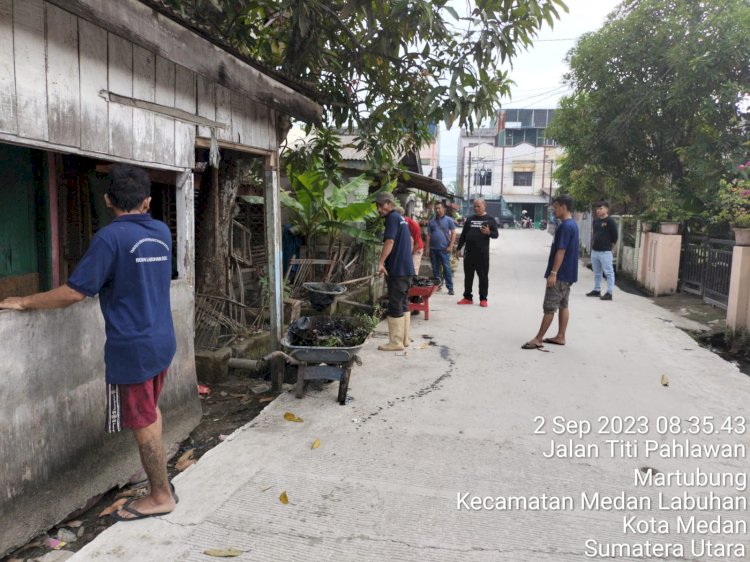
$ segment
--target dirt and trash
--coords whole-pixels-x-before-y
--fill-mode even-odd
[[[292,346],[307,347],[355,347],[363,344],[371,332],[373,327],[366,317],[362,316],[352,317],[306,316],[300,318],[290,325],[288,333],[289,342]]]

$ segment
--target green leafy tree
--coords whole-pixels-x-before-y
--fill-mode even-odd
[[[375,189],[387,188],[397,174],[398,162],[406,152],[417,149],[431,139],[430,128],[439,123],[468,125],[495,114],[501,96],[509,93],[508,65],[520,49],[530,46],[536,33],[545,23],[552,25],[565,5],[562,0],[472,0],[466,4],[466,14],[460,14],[446,0],[146,0],[165,3],[180,11],[192,25],[266,67],[296,81],[324,107],[324,125],[357,131],[357,149],[365,151],[381,183]],[[337,193],[345,187],[330,177],[333,152],[310,155],[310,167],[295,169],[292,183],[304,199],[308,193],[325,198],[319,188],[327,181]],[[281,140],[289,130],[290,120],[281,114],[276,125]],[[211,263],[209,250],[197,252],[196,262]],[[223,202],[231,200],[233,186],[221,189]],[[297,199],[306,214],[316,209]],[[223,286],[220,281],[208,284],[216,292]],[[214,221],[223,230],[229,229],[225,221]],[[219,213],[221,217],[232,216],[228,211]],[[227,261],[222,253],[217,262]]]
[[[610,15],[602,30],[583,36],[568,55],[570,71],[566,79],[575,91],[562,101],[549,132],[568,152],[555,173],[563,188],[585,203],[606,196],[625,211],[638,211],[648,204],[646,194],[651,189],[676,189],[684,208],[696,210],[715,193],[720,181],[742,157],[749,132],[743,122],[748,116],[745,102],[750,91],[750,4],[745,0],[626,0]]]
[[[403,151],[420,146],[430,137],[429,126],[441,122],[471,126],[475,121],[494,115],[502,95],[509,93],[508,64],[520,49],[530,46],[536,33],[545,23],[552,25],[565,5],[562,0],[484,0],[467,3],[467,14],[460,14],[445,0],[165,0],[205,28],[251,58],[316,88],[328,125],[357,129],[362,146],[379,162],[396,161]]]
[[[291,213],[291,221],[299,228],[300,234],[306,238],[309,246],[314,247],[317,240],[323,234],[329,235],[329,243],[332,247],[342,232],[358,240],[372,241],[372,235],[350,223],[363,221],[374,214],[373,196],[368,196],[364,199],[358,199],[357,195],[367,191],[370,181],[364,175],[345,182],[337,173],[333,176],[327,174],[321,163],[315,159],[312,167],[296,172],[292,166],[287,166],[287,172],[294,196],[286,191],[281,191],[281,204]]]

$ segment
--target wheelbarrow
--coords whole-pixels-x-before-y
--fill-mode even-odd
[[[339,381],[339,386],[337,400],[341,405],[345,404],[353,363],[361,366],[361,361],[357,354],[362,348],[365,342],[355,346],[345,347],[329,347],[308,345],[296,345],[289,343],[292,335],[293,326],[290,326],[289,334],[280,342],[287,354],[298,362],[295,394],[296,398],[303,398],[306,390],[306,382],[310,380],[320,380]],[[298,321],[306,321],[311,325],[315,325],[316,321],[323,322],[331,317],[302,317]]]
[[[347,291],[347,287],[344,285],[325,282],[306,282],[302,285],[308,292],[308,296],[311,304],[316,311],[321,311],[326,307],[332,304],[337,297],[343,294]]]
[[[438,285],[414,285],[409,288],[407,295],[409,298],[414,297],[420,297],[422,302],[408,302],[408,307],[409,311],[424,311],[425,315],[425,320],[429,320],[429,297],[438,289]]]

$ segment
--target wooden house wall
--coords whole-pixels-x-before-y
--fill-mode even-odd
[[[273,110],[201,76],[192,69],[181,66],[88,21],[43,0],[0,0],[0,52],[14,55],[0,57],[0,140],[96,156],[107,157],[172,168],[193,168],[195,135],[210,138],[210,129],[169,116],[109,101],[100,93],[104,91],[185,111],[227,125],[217,130],[219,140],[250,149],[273,152],[276,148]]]

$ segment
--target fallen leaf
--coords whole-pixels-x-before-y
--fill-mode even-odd
[[[280,494],[279,498],[280,502],[285,505],[286,505],[290,502],[289,501],[286,491],[284,491]]]
[[[266,403],[274,400],[274,397],[263,397],[258,400],[261,403]]]
[[[311,448],[312,449],[316,449],[320,447],[321,443],[319,439],[317,439],[312,443]]]
[[[294,414],[290,412],[286,412],[284,415],[284,419],[288,421],[295,422],[303,422],[303,419],[302,419],[298,417]]]
[[[99,513],[98,517],[103,517],[108,515],[119,509],[121,507],[126,503],[127,499],[123,498],[119,499],[106,508],[100,513]]]
[[[242,555],[243,551],[236,549],[208,549],[203,552],[206,555],[214,557],[236,557]]]
[[[194,458],[195,448],[190,449],[183,453],[175,464],[175,468],[179,471],[183,471],[196,462]]]
[[[661,377],[661,385],[664,386],[669,386],[669,380],[667,376],[663,374]]]

